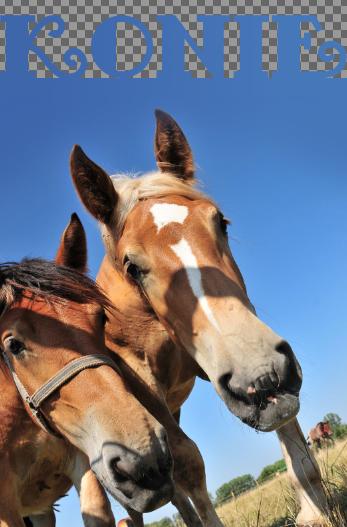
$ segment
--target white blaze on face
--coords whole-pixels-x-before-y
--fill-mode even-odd
[[[175,204],[161,203],[156,203],[151,207],[150,211],[153,217],[154,222],[158,228],[158,232],[164,227],[169,224],[173,222],[179,223],[183,224],[188,215],[188,207]]]
[[[187,273],[190,286],[194,294],[198,301],[201,308],[212,325],[220,332],[219,326],[214,316],[204,292],[202,284],[201,273],[197,260],[189,244],[186,239],[182,238],[177,244],[170,246],[176,255],[181,261]]]

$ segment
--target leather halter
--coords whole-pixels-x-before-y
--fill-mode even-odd
[[[55,436],[62,437],[59,433],[55,431],[43,413],[40,407],[44,401],[63,385],[70,381],[74,377],[83,370],[100,366],[105,365],[109,366],[119,373],[121,372],[114,361],[109,357],[99,354],[91,354],[74,360],[70,362],[60,370],[31,395],[27,391],[14,370],[11,361],[6,353],[2,351],[3,358],[10,372],[17,389],[23,401],[28,407],[35,422],[44,430],[48,433]]]

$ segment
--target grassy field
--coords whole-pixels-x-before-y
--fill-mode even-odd
[[[287,475],[284,473],[248,492],[218,507],[217,511],[226,527],[280,527],[295,526],[295,518],[297,510],[294,493],[288,481]],[[331,519],[327,526],[332,527],[347,527],[347,440],[345,439],[336,443],[334,447],[323,449],[317,456],[333,510]]]

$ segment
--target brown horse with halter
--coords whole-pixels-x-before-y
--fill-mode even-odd
[[[314,446],[318,449],[322,448],[322,443],[334,443],[333,434],[329,421],[323,421],[318,423],[314,428],[313,427],[310,431],[307,438],[307,443],[310,447]]]
[[[290,475],[298,493],[301,509],[296,522],[300,525],[323,525],[326,508],[326,500],[318,467],[311,455],[295,416],[299,408],[299,393],[302,379],[300,367],[289,344],[257,318],[247,293],[244,281],[229,248],[227,236],[228,222],[214,201],[198,190],[195,183],[193,157],[188,143],[181,129],[170,116],[161,111],[156,111],[157,127],[155,137],[155,154],[159,170],[136,178],[124,176],[111,177],[84,154],[80,147],[75,147],[71,156],[71,174],[78,193],[87,210],[100,222],[106,253],[97,279],[123,318],[123,324],[111,317],[107,325],[110,341],[134,351],[126,356],[129,363],[145,349],[145,357],[155,379],[158,397],[164,398],[172,414],[178,420],[181,406],[192,390],[196,376],[210,380],[230,411],[251,427],[264,431],[277,430]],[[189,493],[198,511],[205,498],[199,488],[204,484],[197,482]],[[191,460],[199,474],[204,472],[198,456]]]
[[[36,527],[53,527],[55,523],[53,505],[74,483],[80,495],[81,507],[85,525],[89,527],[114,527],[114,518],[104,491],[95,475],[106,489],[124,505],[144,512],[160,506],[172,497],[172,463],[164,428],[134,397],[105,345],[104,327],[110,303],[93,281],[78,271],[43,260],[24,260],[19,264],[0,264],[0,376],[1,380],[0,429],[0,472],[4,477],[0,491],[0,527],[23,527],[30,524]],[[70,229],[64,233],[63,242],[69,243]],[[58,261],[63,257],[59,252]]]

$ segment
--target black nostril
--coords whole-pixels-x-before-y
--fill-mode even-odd
[[[291,359],[292,359],[293,355],[293,352],[291,347],[288,342],[287,342],[283,340],[275,347],[276,351],[282,354]]]
[[[300,366],[291,347],[287,341],[281,341],[276,347],[276,351],[282,355],[286,358],[286,366],[282,373],[279,374],[280,379],[281,383],[281,388],[285,390],[294,394],[298,394],[300,390],[302,382],[302,374]]]
[[[110,463],[115,479],[118,483],[123,483],[129,480],[130,478],[129,474],[121,468],[119,466],[121,459],[118,455],[117,457],[113,459]]]
[[[222,389],[228,392],[232,391],[231,390],[230,383],[232,378],[232,374],[230,373],[229,373],[222,375],[219,379],[219,383]]]

